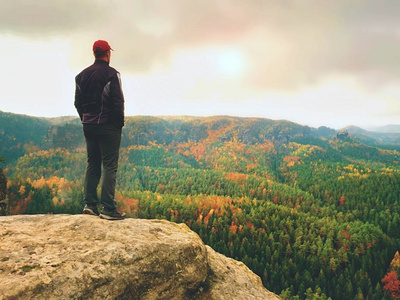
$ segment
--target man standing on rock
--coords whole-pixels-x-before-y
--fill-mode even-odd
[[[121,86],[120,73],[113,68],[109,66],[112,49],[106,40],[98,40],[93,45],[93,53],[95,57],[95,62],[76,76],[75,80],[76,86],[74,103],[83,125],[83,130],[87,147],[87,165],[84,186],[84,200],[86,205],[83,210],[83,214],[95,215],[108,220],[119,220],[124,219],[124,215],[117,211],[115,197],[115,187],[122,127],[124,126],[124,98]],[[98,203],[97,189],[100,179],[102,166],[103,168],[103,175],[101,193],[101,203],[103,208],[100,214],[97,207]]]

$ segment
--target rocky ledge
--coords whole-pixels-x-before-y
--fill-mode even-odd
[[[244,264],[217,253],[211,248],[204,245],[199,236],[183,224],[177,224],[162,220],[126,219],[122,221],[106,221],[96,217],[84,215],[20,215],[14,216],[0,217],[0,299],[195,299],[199,300],[220,299],[280,299],[264,288],[259,277],[250,271]]]

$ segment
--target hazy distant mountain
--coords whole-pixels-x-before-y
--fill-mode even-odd
[[[177,143],[191,141],[197,141],[207,138],[211,131],[220,131],[218,141],[225,141],[235,139],[251,144],[262,143],[267,139],[279,143],[287,143],[295,138],[331,139],[335,137],[336,130],[326,127],[312,128],[284,120],[272,120],[264,118],[244,118],[227,116],[197,117],[182,116],[172,117],[128,116],[125,123],[123,145],[132,144],[147,145],[151,141],[167,145],[173,142]],[[2,112],[0,110],[0,153],[9,161],[36,149],[45,149],[49,147],[79,147],[84,146],[84,142],[79,117],[68,116],[51,118],[41,118]],[[344,128],[352,139],[367,145],[387,148],[400,149],[400,132],[373,132],[354,126]],[[384,128],[394,130],[397,125],[391,125]]]
[[[400,125],[387,125],[389,126],[380,127],[380,131],[371,131],[355,126],[349,126],[344,128],[349,134],[351,138],[360,142],[370,145],[378,146],[385,145],[400,146]],[[398,127],[398,131],[393,131]],[[387,132],[382,130],[386,128]]]
[[[393,125],[388,125],[377,127],[371,128],[371,131],[377,132],[394,133],[400,133],[400,124],[394,125],[396,124],[391,124]]]
[[[187,116],[165,117],[143,116],[126,116],[122,145],[129,145],[133,144],[146,145],[150,142],[156,142],[160,144],[168,145],[172,142],[177,143],[192,141],[199,141],[207,138],[211,132],[218,132],[216,140],[222,142],[234,139],[251,144],[261,143],[267,140],[273,141],[279,144],[287,143],[297,137],[330,139],[335,137],[335,130],[324,126],[313,128],[285,120],[274,120],[263,118],[246,118],[227,116],[197,117]],[[78,117],[68,116],[52,118],[34,117],[4,112],[0,112],[0,153],[9,161],[15,159],[24,154],[31,152],[35,149],[46,149],[50,147],[56,147],[63,148],[84,146],[82,128]]]

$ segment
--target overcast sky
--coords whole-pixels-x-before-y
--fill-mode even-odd
[[[111,63],[121,74],[126,104],[126,115],[193,115],[197,116],[228,115],[288,120],[315,127],[323,125],[338,129],[348,125],[367,127],[400,123],[400,0],[231,0],[120,0],[116,1],[98,0],[15,0],[0,2],[0,46],[1,50],[0,73],[0,110],[36,116],[52,116],[77,115],[73,104],[75,75],[93,62],[92,47],[94,40],[106,39],[113,49]]]

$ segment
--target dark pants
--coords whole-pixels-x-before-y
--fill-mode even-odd
[[[101,203],[105,210],[112,210],[116,209],[115,194],[116,176],[118,165],[118,161],[121,138],[121,129],[109,124],[102,124],[98,125],[92,124],[84,124],[83,129],[87,147],[87,165],[84,186],[84,200],[87,205],[97,205],[98,201],[97,193],[97,189],[101,176],[101,168],[103,165],[103,173],[101,193]]]

